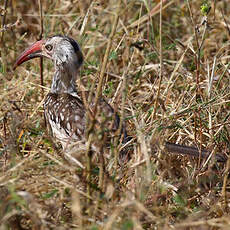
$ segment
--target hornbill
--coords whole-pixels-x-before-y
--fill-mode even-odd
[[[64,150],[69,148],[67,147],[76,144],[74,143],[80,142],[84,145],[85,144],[86,122],[86,116],[87,110],[91,110],[94,105],[93,101],[86,107],[81,94],[78,90],[75,82],[78,75],[79,68],[83,63],[83,56],[79,44],[73,39],[69,37],[60,35],[56,35],[46,39],[37,41],[24,51],[18,58],[15,63],[14,68],[31,59],[38,57],[46,57],[52,60],[55,68],[55,72],[52,81],[51,88],[44,102],[44,109],[45,119],[53,135],[61,144]],[[99,110],[104,116],[97,118],[98,125],[104,121],[106,128],[110,127],[110,131],[106,133],[109,135],[117,130],[119,126],[119,118],[110,105],[102,98],[99,100]],[[209,152],[205,150],[200,151],[195,147],[182,146],[180,145],[166,142],[165,145],[166,150],[176,153],[189,155],[198,157],[201,153],[201,157],[208,157]],[[124,142],[130,139],[126,134],[125,125],[123,125],[121,137],[122,136]],[[216,154],[217,161],[226,161],[226,158],[220,154]],[[101,118],[105,116],[105,120]]]

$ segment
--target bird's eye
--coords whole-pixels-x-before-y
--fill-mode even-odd
[[[53,48],[53,46],[49,44],[44,47],[49,51],[51,51]]]

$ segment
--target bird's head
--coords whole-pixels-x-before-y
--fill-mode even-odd
[[[72,68],[77,69],[82,65],[83,61],[83,56],[80,48],[77,42],[73,39],[69,37],[60,35],[56,35],[46,39],[37,41],[29,47],[18,57],[14,66],[14,69],[18,66],[27,61],[34,58],[39,57],[46,57],[54,61],[55,68],[62,70],[66,65],[68,68]]]

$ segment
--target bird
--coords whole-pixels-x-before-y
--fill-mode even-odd
[[[17,58],[13,69],[14,69],[23,63],[37,57],[45,57],[53,61],[55,71],[52,80],[51,88],[44,101],[44,115],[46,123],[52,135],[57,141],[61,143],[62,147],[66,152],[70,151],[72,146],[85,146],[86,142],[87,123],[86,119],[87,115],[87,111],[92,111],[96,102],[93,101],[86,106],[83,100],[83,95],[78,88],[76,84],[77,77],[79,76],[79,70],[84,61],[83,54],[79,45],[74,39],[64,35],[55,35],[44,39],[37,41],[30,46]],[[118,115],[111,106],[107,103],[105,99],[100,98],[98,105],[99,106],[100,114],[96,119],[96,126],[109,138],[115,136],[120,124],[120,119]],[[205,158],[209,156],[210,152],[206,150],[200,150],[197,148],[168,142],[164,142],[164,147],[168,152]],[[119,134],[122,140],[122,143],[128,143],[132,138],[127,134],[124,122]],[[130,151],[120,151],[120,158],[126,161],[130,158]],[[222,154],[216,154],[215,156],[217,161],[222,162],[226,162],[226,157]],[[98,152],[98,148],[97,144],[92,145],[93,151]],[[91,113],[92,117],[96,115]],[[72,159],[70,155],[66,154]]]
[[[87,108],[83,101],[83,96],[76,85],[76,81],[79,74],[79,68],[82,66],[84,58],[80,47],[77,41],[65,35],[56,35],[40,40],[34,43],[25,50],[17,59],[13,68],[15,69],[23,63],[34,58],[41,57],[45,57],[52,60],[55,71],[52,80],[50,91],[47,95],[44,101],[44,113],[45,121],[52,135],[56,140],[56,141],[61,143],[62,148],[68,152],[74,146],[85,146],[86,140],[86,120]],[[104,98],[100,98],[98,105],[100,108],[99,116],[97,117],[96,126],[103,130],[106,135],[110,136],[115,135],[116,130],[119,128],[120,118],[111,106],[106,101]],[[124,143],[128,139],[125,127],[122,125],[121,134]],[[88,105],[88,110],[92,111],[94,105],[94,101]],[[97,146],[92,145],[93,150],[97,152]]]

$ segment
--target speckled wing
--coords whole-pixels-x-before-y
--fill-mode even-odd
[[[85,109],[83,104],[80,98],[73,96],[69,94],[61,94],[49,93],[45,101],[44,106],[44,110],[46,122],[51,130],[52,134],[57,140],[61,142],[63,148],[75,141],[80,141],[84,138],[85,122]]]
[[[67,94],[61,94],[49,93],[45,101],[44,106],[44,110],[46,122],[51,130],[52,134],[62,145],[63,149],[75,142],[82,141],[84,142],[85,138],[86,122],[86,111],[85,106],[80,98],[80,97]],[[119,125],[119,119],[118,115],[114,112],[113,108],[103,99],[100,99],[98,106],[98,112],[96,120],[95,130],[107,132],[106,135],[111,137],[117,129]],[[93,111],[94,101],[87,106],[91,115],[91,118],[95,116],[92,112]]]

